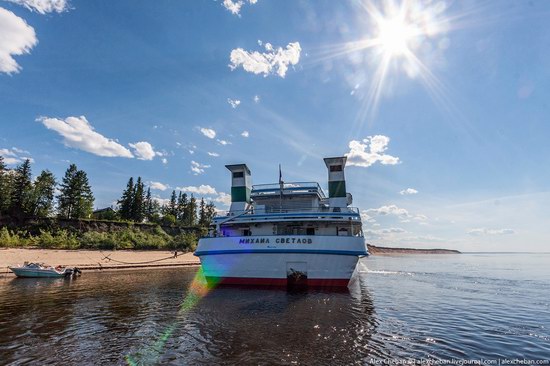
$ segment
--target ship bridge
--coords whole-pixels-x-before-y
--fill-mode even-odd
[[[291,183],[252,185],[251,197],[255,211],[264,212],[286,212],[300,210],[308,211],[317,210],[322,207],[328,208],[327,198],[323,190],[317,182],[293,182]]]

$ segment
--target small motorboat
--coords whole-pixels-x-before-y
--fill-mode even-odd
[[[72,268],[60,266],[54,267],[40,263],[31,263],[25,262],[22,266],[12,267],[8,267],[15,275],[19,277],[36,278],[60,278],[74,276],[82,272],[76,267]]]

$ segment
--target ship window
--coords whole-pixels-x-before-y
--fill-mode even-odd
[[[306,231],[306,235],[315,235],[315,228],[307,228]]]
[[[250,229],[244,229],[243,232],[243,236],[251,236],[251,232]]]
[[[338,232],[337,235],[340,236],[349,236],[349,233],[347,228],[341,228],[337,230],[339,231]]]
[[[337,172],[342,171],[342,165],[331,165],[330,167],[330,171],[333,172]]]
[[[233,174],[233,178],[243,178],[244,176],[244,172],[234,172]]]

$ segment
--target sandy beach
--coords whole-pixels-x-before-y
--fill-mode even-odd
[[[72,250],[38,249],[0,248],[0,276],[12,276],[13,274],[7,267],[21,264],[26,261],[31,262],[41,262],[55,266],[59,265],[71,267],[77,267],[83,270],[100,270],[123,269],[151,267],[162,267],[179,266],[200,265],[200,260],[191,253],[178,253],[177,258],[174,258],[174,252],[164,251],[124,251],[126,250],[112,251]]]

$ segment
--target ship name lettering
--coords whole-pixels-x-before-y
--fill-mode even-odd
[[[312,244],[312,239],[310,238],[277,238],[276,241],[277,244]]]
[[[269,238],[248,238],[246,239],[242,238],[239,240],[239,244],[268,244],[270,243]]]

